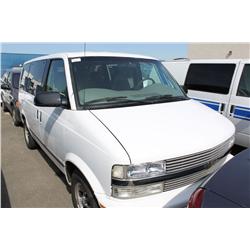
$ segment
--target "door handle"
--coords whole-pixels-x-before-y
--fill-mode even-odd
[[[42,122],[42,112],[40,110],[40,122]]]
[[[230,116],[232,116],[234,112],[235,106],[236,105],[231,105],[230,110]]]
[[[39,110],[37,110],[37,114],[36,115],[37,119],[39,119]]]

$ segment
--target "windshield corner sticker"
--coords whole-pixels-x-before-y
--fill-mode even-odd
[[[71,60],[72,63],[78,62],[81,62],[81,58],[74,58],[72,59]]]

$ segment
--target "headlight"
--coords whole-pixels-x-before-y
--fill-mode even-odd
[[[149,179],[155,177],[166,175],[166,164],[163,160],[162,162],[148,163],[141,164],[135,165],[117,165],[113,166],[112,171],[112,196],[118,198],[124,199],[141,197],[155,194],[163,192],[163,182],[159,182],[150,183]],[[140,184],[136,184],[139,180]]]
[[[159,176],[166,174],[166,163],[162,161],[163,162],[147,163],[135,165],[117,165],[113,166],[112,173],[112,178],[119,179],[127,179],[131,180],[138,179],[142,179]]]

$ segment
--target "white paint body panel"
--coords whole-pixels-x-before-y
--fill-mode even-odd
[[[206,150],[215,147],[233,135],[235,131],[234,125],[222,116],[205,106],[196,101],[190,100],[182,101],[167,103],[132,107],[101,110],[94,110],[92,111],[112,132],[124,146],[131,158],[133,164],[163,160],[182,156]]]

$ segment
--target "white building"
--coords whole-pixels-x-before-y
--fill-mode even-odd
[[[232,59],[245,58],[250,58],[250,43],[190,43],[188,46],[188,53],[187,57],[191,59],[223,59],[228,58]]]

